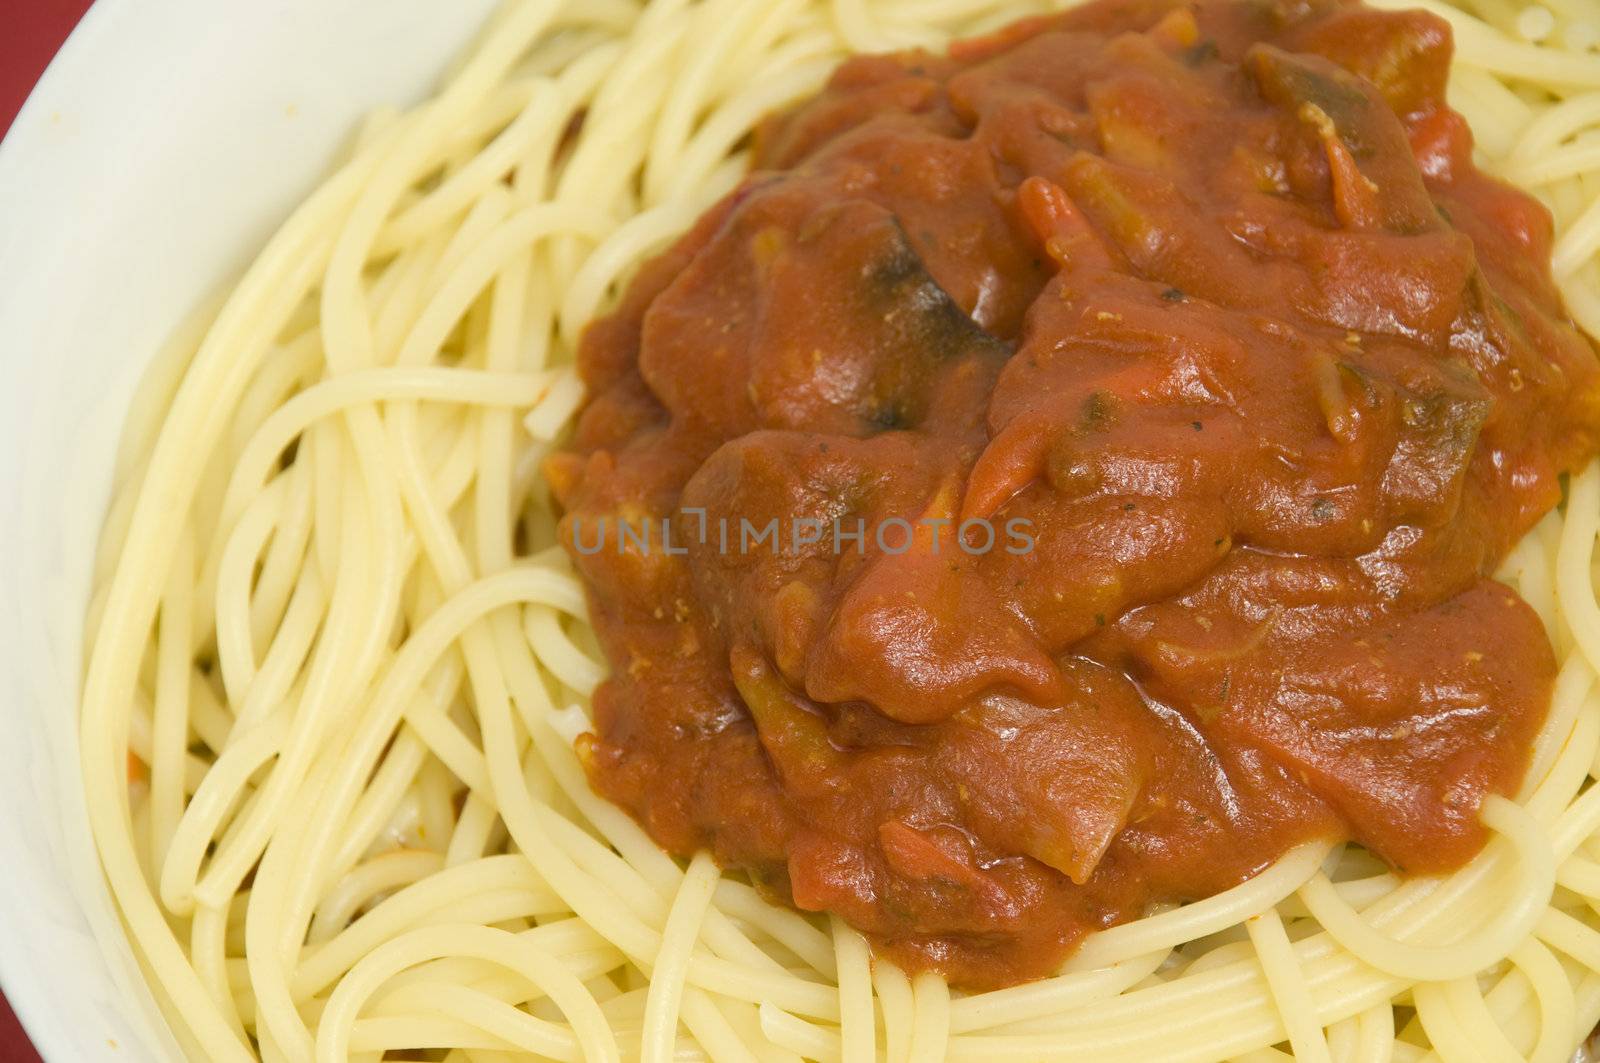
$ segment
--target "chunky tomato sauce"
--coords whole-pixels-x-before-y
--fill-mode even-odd
[[[704,848],[799,909],[839,913],[899,962],[981,987],[1047,974],[1087,932],[1238,884],[1303,839],[1348,837],[1412,874],[1456,868],[1483,844],[1482,797],[1516,792],[1553,683],[1554,653],[1534,612],[1489,576],[1510,546],[1561,499],[1561,477],[1595,452],[1600,419],[1596,353],[1567,319],[1548,273],[1552,221],[1535,201],[1475,169],[1466,124],[1442,102],[1451,40],[1439,19],[1316,0],[1104,1],[957,46],[950,55],[871,56],[848,61],[819,96],[761,128],[750,178],[635,280],[618,311],[589,329],[580,360],[592,396],[571,448],[548,466],[614,677],[596,693],[596,734],[579,743],[593,783],[677,854]]]

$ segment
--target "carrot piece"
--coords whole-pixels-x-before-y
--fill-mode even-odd
[[[1018,204],[1025,221],[1050,258],[1060,267],[1072,265],[1109,265],[1110,257],[1093,228],[1065,190],[1043,177],[1031,176],[1018,189]]]
[[[1299,118],[1315,129],[1323,144],[1330,168],[1335,212],[1341,224],[1356,231],[1382,228],[1383,219],[1378,186],[1362,172],[1332,119],[1317,104],[1306,102],[1299,109]]]

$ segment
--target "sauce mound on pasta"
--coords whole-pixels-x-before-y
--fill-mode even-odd
[[[1238,884],[1304,839],[1349,837],[1406,873],[1458,867],[1482,845],[1481,798],[1516,791],[1553,685],[1554,656],[1536,614],[1490,575],[1512,544],[1561,499],[1561,477],[1596,450],[1600,378],[1593,347],[1569,324],[1547,274],[1552,223],[1537,202],[1475,169],[1466,124],[1442,102],[1450,36],[1432,16],[1295,0],[1182,4],[1094,3],[934,54],[863,57],[843,65],[822,94],[762,127],[751,177],[633,282],[620,308],[586,334],[581,363],[592,396],[571,447],[548,465],[613,675],[596,694],[596,733],[579,744],[594,785],[678,854],[703,848],[800,909],[838,913],[899,961],[976,987],[1046,974],[1091,930]]]

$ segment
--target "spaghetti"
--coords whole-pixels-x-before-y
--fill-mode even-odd
[[[1593,554],[1600,523],[1600,466],[1572,480],[1565,505],[1520,542],[1501,574],[1542,616],[1563,665],[1520,800],[1486,800],[1489,847],[1455,875],[1399,880],[1357,847],[1303,846],[1238,888],[1094,935],[1054,978],[970,996],[878,961],[850,928],[775,907],[702,856],[683,868],[588,786],[571,744],[590,727],[588,695],[603,676],[578,581],[555,546],[555,513],[536,469],[583,401],[571,364],[577,336],[634,268],[742,178],[745,135],[767,113],[814,90],[847,52],[944,43],[1048,6],[995,0],[583,0],[514,0],[432,101],[370,119],[339,170],[287,222],[225,300],[184,330],[151,371],[130,419],[97,569],[81,727],[83,767],[95,842],[126,928],[179,1042],[193,1059],[331,1061],[431,1050],[452,1061],[619,1059],[1016,1060],[1565,1060],[1600,1020],[1600,619]],[[1587,6],[1567,0],[1532,20],[1498,0],[1467,11],[1422,1],[1456,29],[1452,101],[1476,131],[1486,167],[1538,193],[1558,220],[1554,267],[1570,312],[1591,335],[1600,331],[1600,58],[1586,51]]]

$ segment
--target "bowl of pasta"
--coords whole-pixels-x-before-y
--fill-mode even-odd
[[[47,1060],[841,1060],[1371,1061],[1573,1060],[1600,1019],[1600,51],[1600,15],[1587,0],[467,0],[287,0],[222,12],[199,0],[96,5],[0,145],[0,748],[0,983]]]

